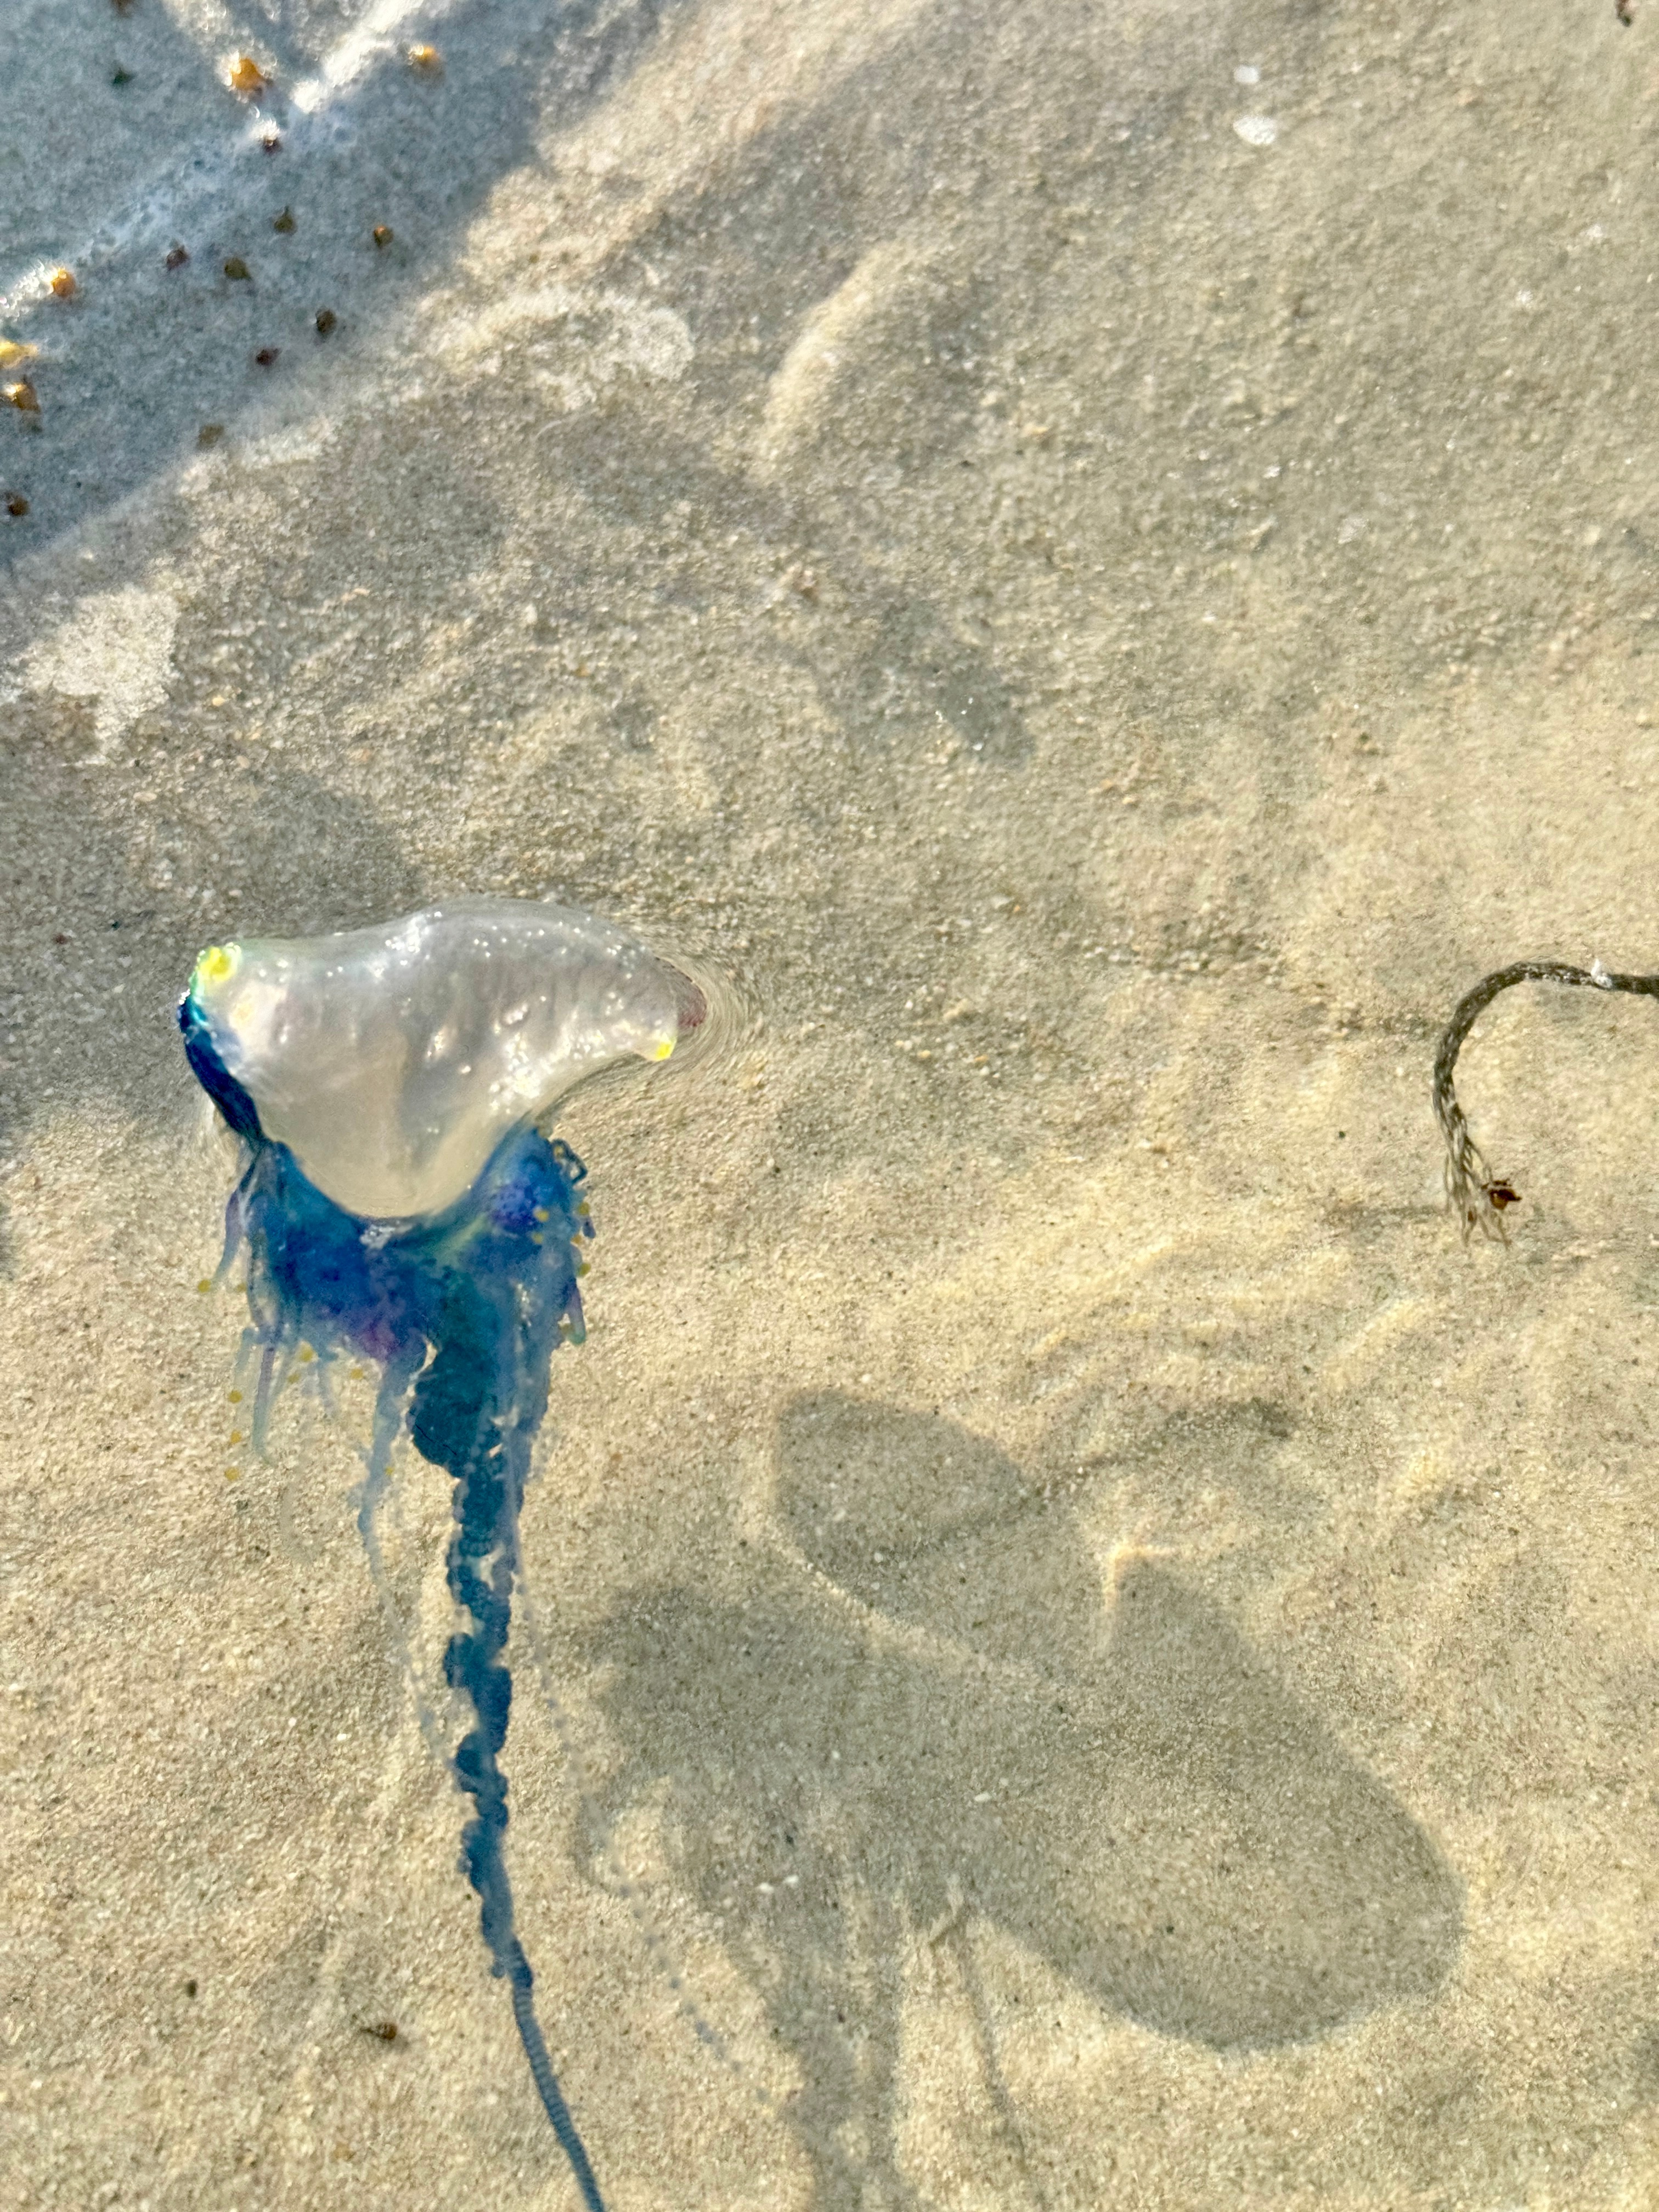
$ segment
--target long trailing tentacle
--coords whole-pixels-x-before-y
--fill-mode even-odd
[[[1536,981],[1659,997],[1659,975],[1609,972],[1597,961],[1588,969],[1552,960],[1522,960],[1489,975],[1462,997],[1442,1036],[1435,1058],[1432,1083],[1433,1109],[1446,1144],[1445,1182],[1449,1203],[1460,1218],[1465,1242],[1477,1227],[1483,1235],[1507,1243],[1504,1210],[1520,1196],[1506,1180],[1492,1176],[1485,1157],[1472,1135],[1454,1089],[1454,1073],[1460,1051],[1476,1020],[1502,992],[1521,982]]]
[[[531,2076],[589,2212],[604,2212],[604,2200],[556,2074],[535,2009],[533,1972],[519,1937],[501,1842],[507,1835],[507,1781],[499,1763],[514,1699],[514,1681],[504,1662],[518,1556],[518,1521],[533,1431],[520,1424],[502,1358],[502,1316],[471,1285],[455,1285],[447,1303],[437,1352],[416,1384],[409,1419],[411,1443],[456,1479],[456,1532],[449,1543],[449,1589],[470,1623],[453,1634],[445,1654],[445,1678],[471,1701],[473,1722],[453,1757],[456,1779],[474,1805],[460,1840],[460,1862],[477,1898],[477,1913],[494,1971],[507,1980]]]
[[[469,1270],[444,1269],[438,1308],[426,1322],[434,1356],[416,1380],[406,1419],[415,1449],[453,1475],[454,1527],[448,1553],[449,1587],[462,1619],[445,1650],[445,1678],[470,1701],[474,1719],[451,1760],[457,1782],[474,1805],[462,1833],[461,1864],[479,1900],[481,1929],[496,1974],[508,1982],[515,2021],[533,2082],[589,2212],[605,2212],[592,2167],[557,2080],[533,2003],[533,1974],[519,1935],[504,1853],[508,1788],[499,1762],[511,1716],[512,1680],[505,1658],[520,1551],[519,1519],[532,1446],[546,1404],[549,1357],[562,1322],[580,1315],[571,1243],[592,1233],[577,1214],[571,1156],[537,1139],[523,1159],[524,1181],[505,1183],[490,1210],[489,1230],[471,1243]]]

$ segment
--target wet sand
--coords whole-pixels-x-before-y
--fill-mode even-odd
[[[590,904],[740,979],[758,1020],[720,1063],[576,1097],[560,1126],[587,1162],[599,1230],[585,1347],[562,1354],[525,1540],[547,1668],[518,1639],[508,1853],[549,2043],[617,2212],[1019,2208],[1630,2208],[1652,2203],[1659,2151],[1652,1376],[1659,1352],[1659,1027],[1640,1001],[1516,991],[1481,1019],[1459,1083],[1478,1138],[1522,1193],[1509,1248],[1462,1244],[1443,1207],[1428,1081],[1437,1028],[1479,975],[1525,953],[1649,969],[1659,788],[1654,348],[1659,10],[1129,9],[707,4],[409,17],[445,57],[420,82],[374,45],[267,167],[210,64],[265,19],[138,3],[129,20],[191,100],[34,193],[0,332],[33,344],[40,416],[0,418],[0,2206],[556,2208],[574,2203],[454,1863],[464,1805],[426,1751],[352,1524],[365,1382],[328,1419],[296,1389],[263,1463],[234,1437],[235,1297],[208,1294],[228,1165],[200,1128],[170,1009],[203,943],[355,924],[468,890]],[[28,289],[158,163],[228,146],[191,201],[188,295],[116,238],[66,305]],[[411,1460],[390,1547],[393,1592],[428,1677],[445,1635],[443,1480]],[[278,88],[325,74],[350,10],[288,11]],[[23,86],[91,105],[59,42]],[[28,99],[0,118],[27,167]]]

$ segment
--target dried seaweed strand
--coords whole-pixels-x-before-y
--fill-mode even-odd
[[[1465,1241],[1477,1226],[1485,1236],[1508,1243],[1504,1212],[1520,1194],[1506,1179],[1494,1176],[1472,1134],[1454,1090],[1454,1072],[1460,1050],[1478,1018],[1502,992],[1522,981],[1540,981],[1659,997],[1659,975],[1610,973],[1597,962],[1587,969],[1553,961],[1521,960],[1486,976],[1461,1000],[1442,1037],[1434,1062],[1432,1096],[1434,1111],[1446,1144],[1445,1182],[1449,1203],[1459,1215]]]

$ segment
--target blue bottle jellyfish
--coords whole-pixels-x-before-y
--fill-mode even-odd
[[[515,2020],[538,2092],[591,2212],[603,2212],[596,2179],[556,2079],[533,2006],[532,1970],[518,1935],[504,1855],[507,1785],[500,1766],[513,1692],[505,1653],[519,1560],[519,1514],[557,1346],[582,1337],[580,1255],[592,1234],[579,1159],[538,1125],[582,1077],[630,1055],[662,1060],[707,1012],[699,988],[623,932],[592,915],[550,905],[480,899],[449,904],[386,925],[307,940],[230,942],[202,953],[178,1010],[185,1051],[195,1076],[245,1150],[245,1169],[228,1202],[221,1276],[245,1252],[250,1316],[243,1356],[254,1368],[252,1437],[263,1445],[273,1394],[305,1344],[325,1363],[343,1354],[375,1363],[380,1376],[359,1518],[374,1561],[375,1514],[400,1435],[453,1478],[453,1523],[447,1567],[459,1620],[444,1654],[446,1680],[470,1702],[470,1723],[450,1761],[458,1786],[471,1798],[459,1862],[477,1895],[493,1973],[508,1981]]]

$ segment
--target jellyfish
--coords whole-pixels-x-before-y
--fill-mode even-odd
[[[476,1895],[493,1975],[507,1981],[515,2021],[538,2094],[590,2212],[604,2212],[592,2166],[556,2078],[534,2006],[532,1971],[518,1933],[505,1856],[508,1787],[500,1765],[513,1695],[506,1650],[520,1564],[519,1514],[557,1347],[582,1339],[582,1255],[593,1235],[579,1158],[543,1127],[553,1106],[587,1074],[629,1058],[664,1060],[708,1012],[699,987],[615,926],[578,910],[527,902],[468,899],[383,925],[310,939],[230,941],[200,955],[178,1010],[185,1050],[195,1077],[240,1146],[243,1170],[228,1203],[221,1279],[245,1255],[248,1315],[240,1364],[252,1380],[252,1441],[263,1449],[274,1395],[305,1346],[326,1365],[342,1355],[374,1364],[380,1374],[358,1518],[379,1580],[374,1521],[400,1437],[453,1480],[447,1578],[457,1613],[442,1667],[469,1719],[447,1764],[470,1804],[459,1863]]]

